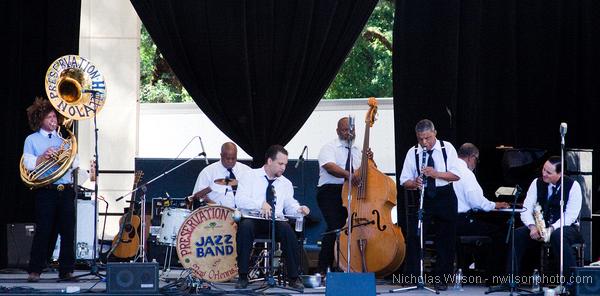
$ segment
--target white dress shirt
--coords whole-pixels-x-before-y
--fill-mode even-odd
[[[581,188],[578,182],[574,181],[568,196],[569,196],[568,200],[564,209],[564,217],[565,221],[564,225],[569,226],[576,222],[582,205],[582,193]],[[538,198],[537,193],[537,178],[532,181],[532,182],[527,192],[527,194],[523,204],[525,211],[521,213],[521,219],[524,225],[528,226],[531,225],[535,225],[535,221],[533,217],[533,210]],[[556,222],[551,225],[546,226],[552,226],[555,230],[560,228],[560,217]],[[552,194],[552,184],[548,184],[548,196]],[[556,184],[560,186],[560,183]]]
[[[458,166],[461,180],[453,182],[453,188],[457,197],[458,204],[458,213],[465,213],[472,209],[481,210],[488,212],[495,208],[495,203],[490,201],[483,195],[483,191],[474,174],[468,167],[467,163],[459,157]]]
[[[328,163],[334,163],[344,170],[348,156],[348,143],[337,138],[336,139],[324,145],[320,150],[318,159],[319,161],[319,178],[318,185],[319,187],[325,184],[343,184],[346,179],[336,177],[328,173],[322,166]],[[355,170],[360,167],[362,154],[358,146],[352,145],[352,165]]]
[[[238,207],[242,209],[251,210],[260,210],[264,202],[266,202],[266,193],[268,182],[265,176],[267,176],[263,167],[256,169],[252,169],[245,174],[240,179],[236,196]],[[272,185],[274,186],[276,202],[275,211],[277,217],[281,217],[284,213],[290,215],[295,215],[300,207],[299,202],[293,198],[294,191],[292,183],[286,177],[282,176],[275,179]]]
[[[444,144],[447,156],[447,171],[441,147],[440,141],[438,138],[432,149],[433,150],[432,157],[434,161],[434,167],[437,172],[449,172],[454,174],[459,177],[461,177],[458,165],[458,158],[456,150],[450,142],[444,140]],[[422,158],[422,153],[426,153],[419,144],[417,150],[419,162],[419,166],[417,169],[417,165],[415,162],[415,150],[412,146],[407,153],[404,162],[400,178],[400,184],[403,184],[407,181],[416,179],[420,173]],[[446,186],[450,183],[442,179],[435,178],[436,187]]]
[[[218,161],[209,165],[202,170],[198,177],[193,190],[193,194],[207,187],[209,187],[213,190],[207,195],[211,200],[220,205],[232,208],[235,208],[235,197],[231,185],[214,184],[214,180],[219,179],[228,178],[230,174],[228,170],[223,165],[221,161]],[[232,170],[239,183],[240,177],[250,171],[250,167],[237,161]]]

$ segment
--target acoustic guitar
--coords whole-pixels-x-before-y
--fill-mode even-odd
[[[140,216],[135,214],[136,191],[132,194],[128,212],[121,217],[118,224],[121,225],[121,230],[117,236],[113,240],[112,245],[114,249],[113,255],[119,258],[129,258],[133,257],[137,254],[140,243],[140,239],[139,230],[141,221]],[[133,188],[136,188],[143,175],[143,171],[136,171],[134,181]]]

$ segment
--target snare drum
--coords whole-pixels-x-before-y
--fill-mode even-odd
[[[187,209],[173,208],[165,208],[162,213],[161,226],[158,237],[157,239],[159,243],[171,246],[174,246],[176,237],[179,230],[184,221],[189,215],[191,211]]]
[[[180,262],[184,268],[192,270],[192,274],[196,277],[211,282],[225,282],[231,280],[237,275],[238,271],[236,259],[237,255],[236,250],[236,232],[237,226],[233,219],[234,210],[227,207],[213,205],[209,205],[198,209],[191,213],[183,223],[177,236],[176,246],[177,252]]]

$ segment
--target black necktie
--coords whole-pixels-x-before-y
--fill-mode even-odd
[[[558,191],[559,187],[555,185],[553,185],[552,188],[552,193],[548,198],[548,200],[552,200],[554,196],[557,196],[558,195]]]
[[[427,181],[426,182],[427,186],[425,190],[425,193],[430,197],[434,197],[436,194],[436,188],[435,179],[432,177],[427,177]],[[427,150],[428,156],[427,166],[430,167],[434,168],[435,163],[432,156],[433,150],[429,150],[428,152]]]
[[[350,162],[351,152],[351,148],[349,147],[344,147],[349,150],[347,151],[349,152],[347,157],[345,166],[345,170],[350,172]]]
[[[275,194],[273,185],[272,185],[275,180],[276,179],[270,180],[268,179],[266,175],[265,178],[268,182],[268,185],[266,189],[266,200],[268,204],[272,207],[274,206]]]
[[[48,135],[49,140],[52,136],[52,134],[48,134]]]
[[[233,172],[232,168],[229,168],[227,169],[229,173],[228,179],[233,180],[237,179],[236,178],[235,174]],[[233,192],[234,196],[236,194],[237,186],[238,185],[232,185],[231,187],[232,187]]]

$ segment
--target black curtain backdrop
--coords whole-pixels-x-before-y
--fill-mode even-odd
[[[51,62],[64,54],[78,54],[80,14],[81,5],[79,0],[71,0],[57,1],[48,0],[44,1],[0,1],[0,37],[2,41],[0,48],[0,55],[3,59],[3,70],[0,75],[0,100],[5,103],[0,110],[3,120],[3,143],[2,164],[0,168],[1,183],[0,188],[0,226],[5,223],[33,221],[33,194],[22,183],[19,176],[19,162],[22,154],[24,139],[32,132],[29,128],[25,109],[32,103],[35,96],[45,96],[44,87],[44,79],[46,71]]]
[[[400,174],[407,149],[416,143],[414,126],[419,119],[426,118],[433,120],[438,131],[438,138],[451,141],[456,147],[465,142],[472,142],[481,148],[481,162],[478,169],[478,179],[494,188],[501,185],[499,153],[495,146],[508,145],[518,148],[530,147],[548,150],[549,154],[560,154],[559,126],[561,122],[568,122],[567,147],[594,149],[594,179],[598,180],[600,138],[596,132],[600,93],[600,1],[541,0],[535,1],[505,0],[481,1],[433,1],[397,0],[394,30],[394,100],[397,173]],[[404,205],[403,194],[399,193],[399,204]]]
[[[378,0],[281,0],[259,1],[219,0],[195,1],[130,0],[151,36],[177,76],[200,108],[216,126],[254,158],[254,167],[262,165],[266,148],[272,144],[287,144],[308,118],[329,86],[372,12]],[[193,127],[201,134],[203,127]]]

